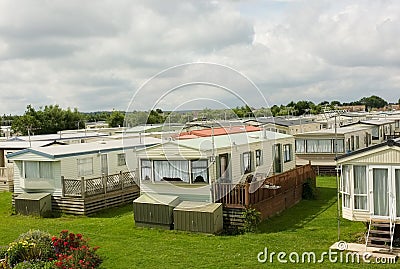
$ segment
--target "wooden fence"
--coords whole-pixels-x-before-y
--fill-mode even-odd
[[[66,178],[62,176],[62,195],[65,197],[78,197],[83,198],[97,195],[101,194],[105,194],[125,189],[136,185],[134,180],[135,176],[135,172],[121,172],[117,174],[105,175],[100,177],[92,178],[86,178],[82,177],[79,179],[72,179]]]
[[[315,173],[310,164],[307,164],[277,175],[272,176],[265,179],[249,183],[241,184],[219,183],[214,183],[212,186],[213,201],[223,203],[225,207],[240,208],[245,208],[257,204],[294,188],[303,184],[308,178],[313,179],[314,185],[316,176]]]

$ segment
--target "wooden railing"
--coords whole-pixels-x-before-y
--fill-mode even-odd
[[[81,197],[83,198],[100,194],[104,194],[120,190],[136,185],[135,180],[135,172],[119,172],[121,173],[110,175],[105,175],[101,177],[91,178],[86,178],[82,177],[79,179],[70,179],[63,176],[61,177],[62,183],[62,188],[63,196],[76,197]]]
[[[213,201],[216,202],[222,203],[226,206],[233,207],[247,207],[265,200],[302,184],[309,178],[315,181],[316,175],[310,164],[302,166],[283,173],[272,176],[265,179],[249,183],[232,184],[226,183],[212,183],[212,189]]]

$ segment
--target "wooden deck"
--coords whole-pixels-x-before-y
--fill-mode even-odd
[[[214,202],[218,202],[223,203],[225,208],[232,208],[243,209],[251,207],[260,211],[263,219],[276,214],[297,203],[301,200],[302,196],[303,184],[307,179],[311,179],[315,185],[316,175],[310,164],[308,164],[265,179],[250,183],[240,184],[216,183],[212,185],[213,198]]]
[[[140,195],[140,190],[138,186],[135,182],[135,172],[119,172],[121,173],[94,178],[86,178],[74,179],[62,177],[62,197],[52,196],[52,204],[53,210],[67,213],[83,215],[91,214],[106,208],[113,207],[125,204],[130,203]]]
[[[13,167],[11,166],[9,167],[0,167],[0,191],[6,191],[13,192],[14,187],[13,182]]]

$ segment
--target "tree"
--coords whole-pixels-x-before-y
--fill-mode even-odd
[[[37,110],[30,105],[28,105],[26,110],[23,116],[20,116],[15,119],[12,124],[12,129],[14,133],[25,135],[29,134],[49,134],[56,133],[59,131],[67,129],[75,129],[79,128],[80,123],[84,123],[85,117],[75,108],[72,112],[70,108],[64,110],[57,105],[46,106]]]
[[[154,110],[151,110],[148,115],[146,124],[153,124],[162,123],[164,122],[164,118],[163,115]],[[163,112],[160,110],[159,110],[159,111]]]
[[[387,101],[386,101],[380,97],[373,95],[369,97],[362,97],[364,98],[360,99],[360,103],[364,104],[366,107],[366,109],[378,108],[382,108],[386,106],[388,104]]]
[[[124,122],[125,116],[122,112],[118,111],[113,111],[110,115],[106,121],[110,127],[119,127],[123,126]]]

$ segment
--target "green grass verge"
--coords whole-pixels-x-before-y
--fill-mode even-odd
[[[31,229],[39,229],[57,235],[61,230],[66,229],[76,233],[81,233],[90,238],[92,246],[100,246],[98,252],[104,259],[103,268],[264,268],[393,268],[393,265],[354,264],[332,263],[327,261],[323,264],[281,264],[276,260],[272,263],[258,263],[257,254],[267,246],[269,252],[277,252],[284,251],[288,253],[295,251],[301,254],[304,251],[313,251],[318,255],[325,251],[337,240],[337,218],[336,185],[335,178],[329,177],[319,177],[317,183],[318,195],[316,200],[304,201],[280,214],[261,223],[257,233],[234,236],[220,236],[142,228],[135,227],[131,205],[107,210],[89,217],[64,215],[58,218],[45,218],[11,215],[11,193],[0,193],[0,245],[5,245],[17,238],[19,234]],[[348,221],[341,219],[341,240],[353,241],[365,230],[362,223]]]

